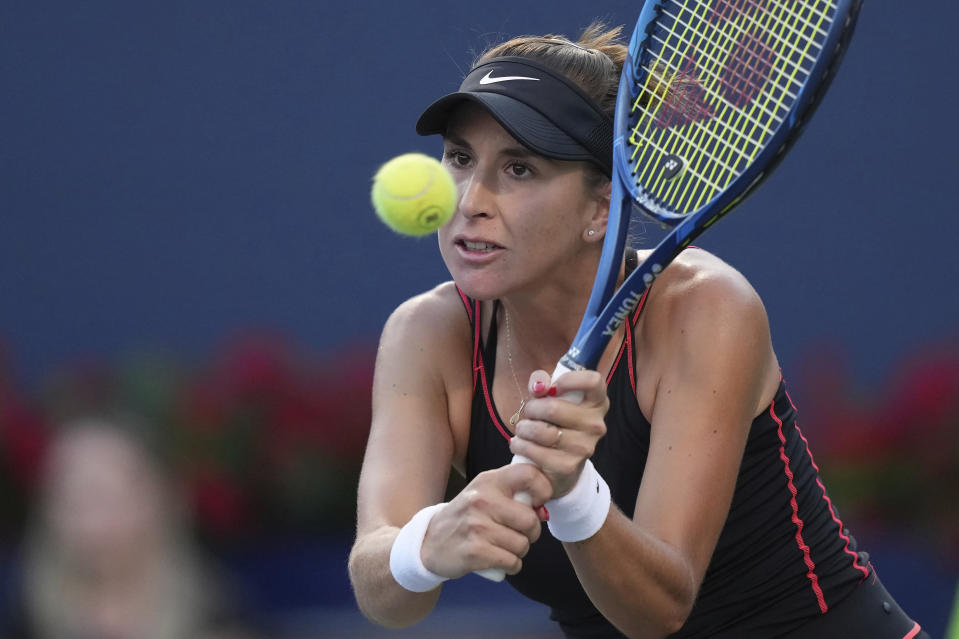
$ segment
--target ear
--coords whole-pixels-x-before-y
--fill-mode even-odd
[[[591,214],[586,227],[583,232],[583,239],[587,242],[602,242],[605,235],[608,221],[611,196],[611,181],[604,181],[603,183],[594,187],[593,196],[591,207]]]

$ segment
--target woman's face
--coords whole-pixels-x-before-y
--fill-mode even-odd
[[[577,257],[597,245],[584,239],[598,211],[609,206],[600,187],[588,187],[585,163],[553,160],[533,153],[515,139],[480,106],[469,104],[460,108],[451,120],[444,142],[444,163],[457,183],[459,198],[457,214],[438,231],[441,254],[454,280],[469,296],[480,299],[492,299],[525,289],[533,290],[563,275],[563,269],[578,265]]]
[[[70,433],[56,446],[52,456],[48,480],[48,513],[55,537],[68,554],[94,563],[101,559],[121,561],[140,547],[149,547],[161,522],[162,516],[156,476],[142,453],[122,436],[109,430],[87,429]]]

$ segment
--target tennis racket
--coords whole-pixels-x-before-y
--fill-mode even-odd
[[[609,341],[657,277],[695,239],[744,200],[769,175],[795,141],[825,93],[836,72],[854,30],[862,0],[646,0],[629,43],[629,49],[619,86],[614,125],[612,193],[608,224],[597,275],[583,320],[570,348],[554,370],[553,381],[568,371],[595,368]],[[615,292],[632,211],[636,210],[669,228],[669,232]],[[502,570],[480,570],[482,576],[498,581],[504,578]],[[583,395],[571,392],[563,398],[579,403]],[[517,493],[515,499],[529,503],[529,494]],[[516,456],[512,463],[531,463]]]

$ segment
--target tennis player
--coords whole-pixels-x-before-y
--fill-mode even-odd
[[[566,637],[863,638],[910,639],[929,636],[900,609],[845,526],[825,491],[782,379],[762,302],[742,275],[705,250],[689,249],[663,273],[613,339],[595,371],[570,372],[551,386],[548,372],[567,350],[584,312],[600,256],[610,198],[612,110],[625,51],[617,30],[593,24],[576,43],[557,36],[515,38],[485,52],[457,91],[432,104],[417,121],[418,133],[443,135],[445,164],[459,185],[460,201],[455,217],[439,231],[439,247],[453,280],[404,302],[386,322],[376,362],[372,426],[358,493],[358,533],[348,564],[358,606],[371,621],[390,627],[409,626],[426,617],[437,602],[442,582],[477,570],[501,569],[519,593],[547,605]],[[450,467],[465,476],[465,488],[444,504]],[[629,249],[623,259],[620,281],[646,253]],[[561,398],[571,390],[584,393],[579,405]],[[529,506],[512,499],[520,491],[531,495]],[[536,465],[508,463],[518,453]]]

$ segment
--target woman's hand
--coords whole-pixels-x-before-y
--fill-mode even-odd
[[[478,474],[452,501],[434,515],[427,530],[421,550],[421,557],[425,567],[438,575],[450,578],[458,578],[470,572],[497,567],[509,574],[516,574],[522,569],[522,562],[532,543],[538,539],[542,528],[537,510],[552,494],[552,488],[548,479],[540,470],[528,464],[514,464]],[[523,490],[531,495],[533,508],[513,499],[514,494]]]
[[[587,459],[593,455],[597,443],[606,433],[605,416],[609,407],[605,381],[600,373],[586,370],[568,372],[558,378],[555,385],[550,387],[550,375],[540,369],[530,376],[530,390],[532,397],[525,406],[523,418],[517,423],[515,435],[510,444],[511,451],[528,459],[541,469],[552,485],[551,499],[563,496],[573,488]],[[563,395],[571,391],[582,391],[584,400],[578,404],[562,399]]]

